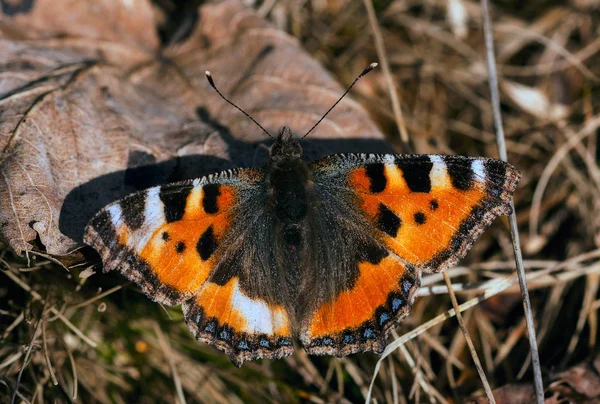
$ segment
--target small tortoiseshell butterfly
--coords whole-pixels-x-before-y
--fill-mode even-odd
[[[228,354],[235,365],[257,358],[280,358],[292,354],[295,337],[309,354],[342,356],[363,351],[383,352],[389,332],[410,313],[422,272],[437,272],[456,264],[497,216],[511,214],[510,200],[521,174],[510,164],[495,159],[437,155],[335,154],[307,164],[302,158],[302,146],[285,127],[271,146],[267,164],[262,169],[234,169],[196,179],[154,187],[128,196],[102,209],[87,226],[84,241],[100,253],[106,272],[115,269],[139,286],[152,300],[167,305],[182,304],[185,320],[198,340],[211,344]]]

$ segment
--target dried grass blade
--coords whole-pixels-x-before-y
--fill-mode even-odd
[[[375,380],[381,366],[382,361],[399,347],[436,325],[456,315],[456,311],[453,309],[443,313],[424,323],[390,343],[382,353],[375,367],[366,398],[366,403],[370,402],[373,388]],[[458,306],[461,313],[487,299],[509,288],[514,282],[515,275],[508,276],[489,283],[489,287],[485,293]]]
[[[80,338],[89,345],[93,348],[97,348],[97,343],[88,337],[80,330],[74,325],[61,313],[55,308],[51,307],[49,310]],[[14,274],[12,269],[3,273],[25,290],[32,296],[34,300],[38,300],[43,303],[46,301],[34,290],[32,290],[30,286],[25,283]]]
[[[381,64],[383,72],[388,88],[391,100],[396,123],[400,133],[402,142],[406,153],[411,153],[409,138],[398,95],[390,70],[387,55],[383,41],[382,33],[378,24],[374,8],[371,0],[363,0],[367,11],[370,25],[374,36],[377,54]]]
[[[443,272],[444,278],[456,315],[460,328],[464,336],[477,371],[481,380],[487,397],[490,403],[495,404],[495,400],[491,389],[478,355],[463,318],[460,312],[458,303],[455,295],[452,289],[451,281],[449,275],[445,272]]]
[[[528,334],[534,374],[534,382],[536,394],[536,400],[538,404],[544,404],[544,390],[542,378],[534,324],[530,300],[528,292],[520,244],[518,228],[514,206],[514,202],[511,201],[512,213],[509,218],[511,234],[512,238],[518,277],[527,325]],[[498,79],[494,52],[492,22],[490,16],[488,0],[481,0],[481,8],[484,30],[486,57],[494,122],[496,131],[496,138],[499,155],[502,160],[507,161],[507,154],[499,98]]]

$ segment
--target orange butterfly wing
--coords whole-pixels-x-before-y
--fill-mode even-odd
[[[279,357],[291,354],[292,349],[290,322],[287,311],[280,305],[274,305],[246,292],[240,278],[244,275],[233,272],[225,284],[221,278],[215,279],[215,272],[225,255],[236,249],[229,235],[244,203],[260,191],[258,184],[262,181],[262,172],[246,169],[229,171],[203,178],[156,187],[130,195],[104,208],[88,223],[84,238],[85,243],[95,248],[101,256],[105,271],[116,270],[140,286],[143,292],[155,301],[169,305],[183,304],[184,316],[190,328],[199,340],[209,343],[226,352],[237,365],[248,359],[263,357]]]
[[[380,352],[384,349],[387,335],[409,312],[419,285],[422,271],[439,271],[455,264],[464,257],[477,237],[500,215],[511,213],[510,200],[520,176],[519,172],[507,163],[493,159],[432,155],[332,155],[312,164],[316,193],[322,186],[335,198],[344,198],[366,216],[371,226],[363,231],[370,232],[381,248],[379,260],[358,262],[359,274],[353,286],[323,304],[303,320],[300,337],[308,353],[345,355],[349,353],[370,350]],[[335,193],[331,184],[339,184]]]

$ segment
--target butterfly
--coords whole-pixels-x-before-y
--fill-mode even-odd
[[[455,265],[497,216],[511,214],[511,199],[521,173],[507,162],[488,158],[435,155],[369,154],[335,154],[307,163],[302,158],[301,141],[285,126],[271,145],[268,160],[262,168],[237,168],[195,179],[158,186],[128,196],[105,207],[86,225],[84,241],[99,252],[105,271],[116,270],[138,285],[151,300],[167,305],[182,305],[185,321],[196,338],[225,352],[236,366],[257,358],[280,358],[292,354],[296,340],[309,354],[342,356],[363,351],[383,352],[388,334],[410,313],[423,272],[437,272]]]

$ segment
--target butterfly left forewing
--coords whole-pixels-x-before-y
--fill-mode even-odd
[[[169,305],[179,304],[192,297],[209,276],[217,260],[219,241],[224,238],[228,225],[228,213],[237,202],[239,189],[233,184],[225,184],[198,179],[158,186],[132,194],[105,207],[90,221],[85,231],[84,242],[97,250],[102,258],[105,272],[116,269],[130,280],[138,284],[147,295],[155,301]]]
[[[267,281],[278,282],[278,272],[269,256],[268,247],[273,244],[271,236],[262,230],[266,192],[263,186],[263,171],[250,169],[237,169],[199,179],[163,185],[133,194],[102,209],[86,227],[84,241],[98,251],[102,259],[105,271],[116,270],[138,285],[147,296],[153,300],[167,305],[183,304],[184,317],[189,327],[197,338],[226,352],[235,364],[239,365],[245,360],[263,357],[277,358],[291,354],[292,350],[290,318],[281,297]],[[266,245],[255,246],[257,239]]]
[[[360,234],[369,234],[374,244],[383,251],[380,261],[354,258],[359,269],[355,282],[346,282],[349,286],[321,304],[304,318],[301,339],[308,352],[344,355],[348,353],[367,350],[380,351],[385,347],[385,339],[390,329],[405,317],[410,310],[422,271],[438,271],[453,265],[466,254],[474,241],[491,223],[497,216],[510,214],[510,199],[520,175],[515,168],[504,162],[491,159],[433,155],[330,155],[311,165],[316,193],[343,202],[367,222]],[[349,216],[338,212],[330,214],[332,218]],[[345,276],[341,273],[333,276]]]

